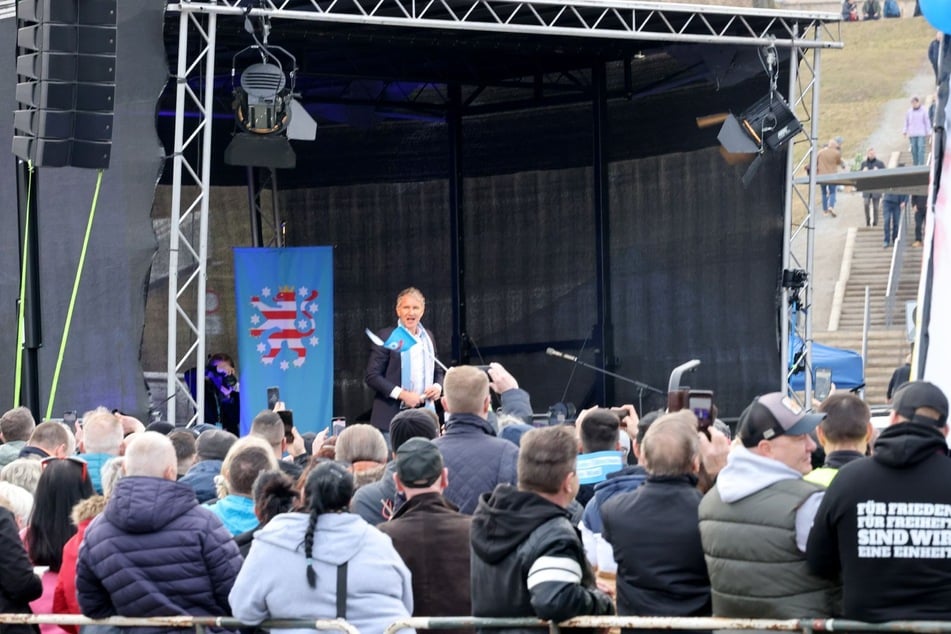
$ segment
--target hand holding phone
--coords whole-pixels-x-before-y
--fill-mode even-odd
[[[284,427],[284,437],[289,445],[295,441],[293,430],[294,430],[293,415],[293,411],[284,409],[277,411],[277,413],[281,419]]]

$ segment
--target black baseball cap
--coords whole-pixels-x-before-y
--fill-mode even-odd
[[[404,442],[396,451],[397,473],[402,484],[409,488],[423,488],[431,485],[438,480],[442,473],[444,463],[438,447],[429,439],[420,437],[414,437]]]
[[[947,421],[949,410],[949,404],[948,399],[941,389],[929,382],[923,381],[906,382],[895,394],[893,401],[893,409],[899,416],[912,422],[924,423],[940,427],[944,426]],[[915,412],[920,408],[930,408],[940,413],[937,419],[922,415],[916,416]]]
[[[738,425],[738,436],[745,447],[749,448],[754,447],[762,440],[770,440],[782,435],[796,436],[808,433],[815,429],[825,417],[825,413],[806,413],[799,404],[781,392],[773,392],[758,397],[742,412]]]

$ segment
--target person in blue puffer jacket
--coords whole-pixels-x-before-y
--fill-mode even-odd
[[[209,510],[199,507],[191,487],[176,481],[177,461],[171,440],[156,432],[145,432],[130,443],[125,452],[125,476],[119,481],[103,513],[89,525],[77,560],[77,598],[84,615],[94,618],[115,616],[142,617],[189,615],[196,616],[220,616],[229,614],[228,596],[242,562],[238,548],[220,520]],[[165,631],[154,628],[135,628],[139,632]]]

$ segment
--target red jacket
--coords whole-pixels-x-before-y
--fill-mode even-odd
[[[64,545],[60,571],[54,592],[52,612],[56,614],[81,614],[76,592],[76,566],[79,549],[89,523],[104,509],[106,501],[103,496],[94,496],[77,504],[73,511],[73,520],[77,525],[77,531]],[[73,634],[79,634],[78,626],[63,625],[62,628]]]

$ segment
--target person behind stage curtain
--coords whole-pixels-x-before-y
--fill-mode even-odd
[[[396,302],[397,322],[417,339],[418,344],[405,351],[394,351],[375,344],[372,348],[367,365],[365,381],[375,392],[370,422],[388,438],[390,420],[402,409],[413,408],[430,404],[441,396],[444,371],[436,363],[434,338],[422,325],[421,320],[425,312],[425,299],[420,290],[410,286],[399,293]],[[376,334],[385,341],[396,327],[387,327]]]

